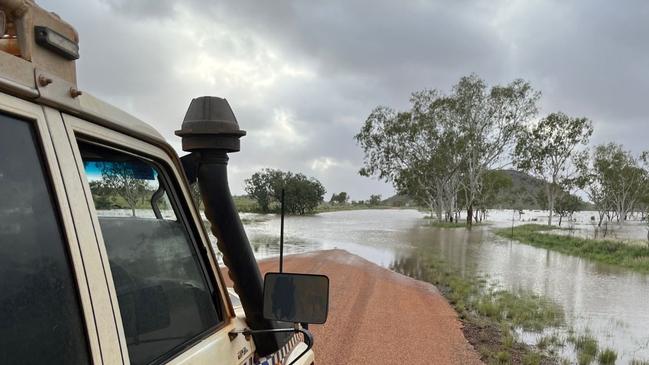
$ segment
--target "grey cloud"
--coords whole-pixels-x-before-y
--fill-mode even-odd
[[[206,94],[228,97],[247,135],[241,152],[231,158],[236,169],[230,178],[236,192],[241,192],[241,182],[253,169],[264,166],[296,170],[321,178],[330,192],[348,190],[356,200],[375,192],[389,194],[391,187],[356,175],[363,156],[352,138],[372,108],[378,104],[406,108],[410,91],[426,88],[448,89],[461,76],[475,72],[491,83],[506,83],[521,76],[543,92],[542,113],[560,110],[572,115],[587,116],[595,121],[594,143],[617,141],[636,151],[649,148],[643,125],[647,123],[646,97],[649,93],[649,44],[645,41],[649,30],[649,3],[639,0],[625,2],[589,1],[435,1],[339,0],[315,2],[291,0],[266,1],[150,0],[101,0],[78,3],[48,0],[41,3],[77,26],[81,35],[80,85],[152,123],[177,146],[174,133],[191,97]],[[255,66],[248,72],[278,78],[268,87],[226,77],[220,69],[201,78],[183,76],[187,55],[203,51],[210,62],[205,69],[235,66],[241,61]],[[277,110],[290,114],[290,126],[304,143],[292,143],[271,133]],[[309,77],[289,77],[280,68],[286,63],[309,72]],[[312,169],[313,162],[329,158],[338,163],[325,170]],[[201,38],[200,49],[187,41],[185,31]]]

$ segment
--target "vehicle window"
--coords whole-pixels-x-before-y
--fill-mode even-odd
[[[150,161],[130,154],[87,143],[79,143],[85,170],[97,212],[108,255],[121,313],[131,364],[146,364],[165,359],[179,351],[184,344],[218,324],[221,320],[202,263],[187,229],[180,217],[178,204],[173,204],[171,190],[159,167]]]
[[[47,363],[70,364],[86,364],[90,362],[83,320],[75,283],[51,190],[37,144],[37,139],[31,123],[0,114],[0,364],[38,364]]]

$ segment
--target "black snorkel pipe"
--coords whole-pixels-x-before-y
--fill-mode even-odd
[[[191,153],[181,159],[190,183],[197,179],[199,185],[206,216],[211,226],[212,233],[216,236],[218,248],[223,255],[223,259],[245,312],[248,326],[253,330],[260,330],[277,328],[274,323],[263,318],[262,308],[263,304],[263,280],[252,250],[230,193],[227,174],[228,153],[240,151],[240,138],[247,133],[240,129],[237,121],[227,101],[221,98],[204,96],[192,100],[184,119],[181,130],[175,132],[182,140],[182,149]],[[283,336],[272,333],[252,333],[258,354],[264,356],[276,352],[284,345]]]

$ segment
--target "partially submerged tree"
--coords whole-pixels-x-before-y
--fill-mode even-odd
[[[256,172],[249,178],[244,181],[245,186],[244,189],[250,198],[254,199],[257,203],[261,212],[264,213],[268,213],[270,209],[270,205],[274,198],[272,195],[273,189],[273,185],[275,183],[283,178],[283,174],[280,170],[264,169],[263,170]]]
[[[436,215],[439,220],[450,218],[458,207],[458,192],[463,191],[462,201],[467,210],[467,225],[472,223],[474,206],[481,197],[484,175],[502,162],[503,154],[512,146],[521,125],[536,114],[539,95],[526,81],[516,80],[506,86],[495,86],[489,89],[483,81],[474,74],[460,79],[448,96],[433,89],[413,93],[410,100],[411,106],[410,111],[398,112],[386,107],[378,107],[374,109],[355,138],[365,152],[364,166],[359,173],[364,176],[374,176],[393,183],[398,192],[409,195],[419,203],[429,207],[432,215]]]
[[[440,220],[447,205],[445,189],[449,189],[449,183],[459,170],[457,147],[457,134],[446,115],[448,111],[448,101],[435,90],[426,90],[411,94],[411,110],[406,112],[398,112],[386,107],[378,107],[374,109],[355,138],[365,152],[364,167],[359,171],[362,176],[377,176],[381,179],[392,182],[399,193],[409,195],[419,203],[430,208],[432,214],[436,214]]]
[[[374,195],[370,195],[370,199],[368,200],[368,204],[372,206],[376,206],[380,204],[381,202],[381,195],[379,194],[372,194]]]
[[[503,155],[515,143],[519,129],[537,113],[537,103],[540,97],[540,93],[532,88],[530,84],[522,79],[518,79],[505,86],[494,86],[489,90],[483,80],[475,74],[462,78],[454,88],[453,93],[450,97],[452,108],[450,115],[454,124],[458,126],[458,131],[462,146],[460,151],[463,171],[462,181],[465,188],[465,203],[467,210],[467,224],[471,224],[473,217],[473,208],[480,196],[485,174],[489,171],[504,164],[502,160]]]
[[[281,200],[281,192],[283,188],[285,192],[285,204],[286,212],[290,214],[305,214],[313,212],[322,201],[326,191],[321,183],[316,178],[309,178],[300,173],[285,172],[273,169],[263,169],[245,180],[245,190],[250,197],[256,200],[262,213],[266,213],[270,212],[273,204],[277,207]]]
[[[282,186],[277,186],[275,191],[280,193],[273,194],[279,202],[281,198],[281,188],[285,188],[285,205],[286,211],[290,214],[298,214],[302,215],[314,212],[318,205],[323,202],[324,195],[326,191],[323,185],[316,178],[309,178],[302,173],[293,174],[289,172],[285,176]]]
[[[514,152],[514,162],[515,166],[545,181],[545,194],[547,199],[548,219],[548,225],[552,225],[552,216],[555,209],[555,203],[559,194],[565,190],[570,190],[576,175],[576,170],[572,161],[580,151],[576,150],[580,145],[585,146],[588,142],[593,131],[592,123],[587,118],[572,118],[562,113],[553,113],[542,119],[537,124],[530,128],[522,130]]]
[[[337,194],[333,193],[329,202],[333,204],[346,204],[349,200],[350,199],[349,195],[345,192],[341,192]]]
[[[566,191],[560,191],[556,198],[556,201],[554,207],[554,212],[559,215],[559,220],[558,225],[561,226],[563,218],[567,217],[571,217],[576,211],[580,211],[585,205],[581,198]]]
[[[627,216],[633,209],[638,200],[642,197],[646,188],[647,180],[647,172],[640,165],[639,160],[632,155],[629,151],[625,151],[621,145],[614,144],[610,144],[598,146],[595,151],[594,160],[594,164],[595,172],[601,180],[603,191],[614,210],[617,221],[621,223],[627,220]]]

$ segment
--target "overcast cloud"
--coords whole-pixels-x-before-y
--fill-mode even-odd
[[[506,83],[518,77],[528,80],[543,93],[541,104],[542,115],[559,109],[570,115],[591,117],[595,124],[593,143],[616,141],[635,151],[649,149],[647,124],[649,93],[649,1],[490,1],[404,1],[384,0],[360,1],[338,0],[321,1],[279,0],[275,1],[149,0],[43,0],[38,3],[73,24],[80,33],[81,58],[78,63],[80,87],[151,123],[180,151],[180,140],[174,136],[192,97],[213,95],[227,98],[247,135],[242,141],[242,152],[231,156],[231,184],[234,193],[243,193],[243,179],[264,166],[302,172],[321,180],[329,192],[347,191],[353,199],[365,199],[375,192],[389,197],[393,191],[390,185],[358,176],[363,154],[352,139],[373,107],[381,104],[405,109],[410,92],[424,88],[448,89],[462,76],[475,72],[491,84]]]

